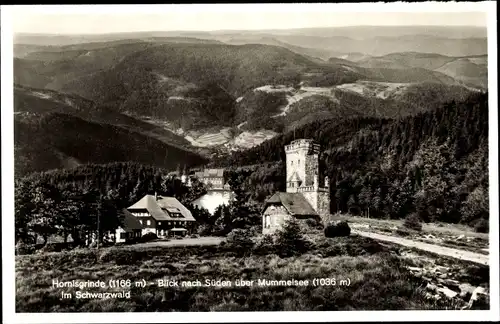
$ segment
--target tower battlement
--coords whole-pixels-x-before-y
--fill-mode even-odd
[[[298,151],[306,151],[308,155],[311,154],[319,154],[320,148],[319,144],[315,143],[312,139],[300,139],[292,141],[289,145],[285,145],[285,150],[286,154]]]

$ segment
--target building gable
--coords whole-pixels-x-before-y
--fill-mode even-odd
[[[274,194],[271,198],[267,200],[265,204],[265,208],[270,205],[281,205],[287,210],[290,215],[297,216],[313,216],[318,215],[314,209],[304,197],[299,193],[289,193],[279,192]]]
[[[147,195],[137,202],[126,209],[133,213],[147,211],[150,216],[156,221],[195,221],[195,220],[191,212],[174,197],[158,196]]]

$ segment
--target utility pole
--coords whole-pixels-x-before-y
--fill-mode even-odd
[[[100,212],[98,209],[97,216],[97,249],[99,249],[100,230]]]
[[[101,207],[102,201],[102,194],[101,196],[100,194],[99,199],[97,206],[97,249],[99,249],[100,245],[100,217],[102,206]]]

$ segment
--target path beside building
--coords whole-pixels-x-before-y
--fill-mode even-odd
[[[480,264],[485,265],[489,265],[489,255],[480,254],[468,251],[445,247],[407,239],[403,238],[385,235],[376,233],[366,232],[356,230],[352,230],[352,233],[378,240],[383,241],[394,243],[408,247],[414,248],[444,256],[452,257],[457,259],[469,261]]]

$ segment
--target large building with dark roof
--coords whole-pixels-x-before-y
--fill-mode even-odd
[[[329,182],[327,176],[320,180],[324,185],[320,185],[319,158],[319,145],[312,140],[308,139],[301,139],[290,142],[290,144],[285,146],[286,160],[286,192],[277,192],[265,202],[262,218],[263,234],[271,233],[281,228],[288,218],[292,217],[299,218],[319,218],[324,221],[330,213],[330,203]]]
[[[143,227],[142,234],[143,235],[149,232],[153,233],[160,237],[184,235],[190,230],[192,224],[196,221],[191,212],[174,197],[170,197],[155,195],[146,195],[127,209],[130,213],[136,217]]]
[[[211,189],[217,189],[221,190],[225,189],[229,189],[227,185],[224,180],[224,169],[204,169],[203,171],[195,172],[194,176],[200,181],[202,182]]]

